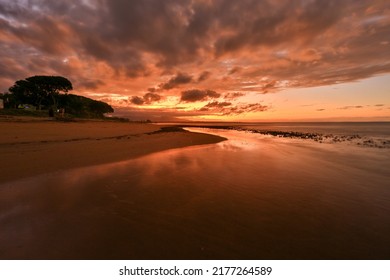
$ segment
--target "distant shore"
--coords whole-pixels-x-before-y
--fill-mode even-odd
[[[367,137],[358,134],[340,135],[329,133],[308,132],[296,131],[290,129],[286,130],[266,129],[255,129],[248,126],[217,124],[210,125],[206,124],[190,124],[184,125],[180,124],[175,126],[180,127],[186,127],[218,129],[243,131],[246,132],[259,134],[285,138],[306,139],[315,141],[321,143],[337,143],[344,142],[354,144],[358,146],[364,147],[379,148],[390,148],[390,140],[388,139]]]
[[[161,129],[162,126],[144,123],[130,123],[102,121],[61,122],[38,118],[4,118],[0,119],[0,152],[1,156],[0,167],[0,183],[56,171],[73,168],[100,164],[125,160],[168,149],[177,148],[188,146],[216,143],[225,140],[221,137],[199,133],[188,132],[177,128],[173,129]]]

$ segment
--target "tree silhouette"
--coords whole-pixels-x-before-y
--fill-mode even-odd
[[[64,109],[66,113],[76,116],[81,117],[103,117],[105,113],[110,113],[114,112],[113,108],[108,104],[104,102],[91,99],[86,97],[71,94],[59,95],[59,102]]]
[[[36,106],[39,111],[43,107],[41,105],[50,106],[56,111],[58,104],[58,98],[59,94],[63,93],[67,93],[68,91],[73,89],[71,82],[67,79],[63,77],[59,76],[33,76],[22,80],[18,80],[8,91],[14,95],[15,102],[19,104],[27,103]]]
[[[108,104],[104,102],[95,100],[82,96],[72,94],[68,94],[68,91],[73,89],[70,81],[64,77],[58,76],[34,76],[21,80],[16,81],[14,85],[8,89],[10,93],[5,93],[0,96],[4,101],[5,108],[18,108],[19,105],[24,104],[34,105],[37,110],[45,109],[49,109],[49,115],[52,116],[58,107],[64,109],[66,114],[71,116],[93,118],[99,118],[103,117],[105,113],[110,113],[114,112],[113,108]]]

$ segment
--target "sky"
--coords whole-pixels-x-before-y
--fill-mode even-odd
[[[345,0],[341,1],[325,0],[163,0],[65,0],[0,0],[0,92],[5,92],[18,80],[37,75],[64,76],[72,82],[74,90],[70,92],[109,103],[115,108],[115,115],[137,120],[170,121],[186,120],[209,121],[287,121],[320,120],[351,121],[355,120],[390,121],[390,0]]]

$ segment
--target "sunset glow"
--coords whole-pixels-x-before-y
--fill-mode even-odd
[[[117,116],[158,121],[193,120],[245,121],[328,120],[347,121],[390,120],[390,1],[331,1],[321,0],[283,1],[224,0],[162,1],[156,0],[138,1],[116,0],[51,1],[41,0],[0,0],[0,91],[5,92],[17,80],[36,75],[62,75],[73,82],[73,93],[110,103],[114,108]]]

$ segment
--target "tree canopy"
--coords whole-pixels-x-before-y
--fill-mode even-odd
[[[59,76],[33,76],[25,79],[16,81],[14,85],[9,88],[9,93],[2,94],[0,97],[4,100],[4,108],[17,108],[23,104],[28,104],[34,106],[37,110],[46,109],[55,110],[58,108],[63,108],[67,114],[68,114],[80,117],[101,117],[106,113],[111,113],[115,110],[107,103],[95,100],[85,97],[67,93],[73,89],[72,83],[66,78]]]
[[[85,97],[77,95],[71,94],[64,95],[59,95],[59,103],[61,106],[69,114],[80,117],[102,117],[106,113],[110,113],[114,112],[113,108],[108,104],[104,102],[95,100]]]
[[[67,93],[68,91],[73,89],[72,84],[69,80],[63,77],[59,76],[34,76],[21,80],[17,80],[13,86],[9,88],[9,92],[13,95],[14,101],[17,105],[22,104],[30,104],[36,106],[39,110],[43,106],[48,107],[52,107],[56,110],[58,103],[58,95],[61,93]]]

